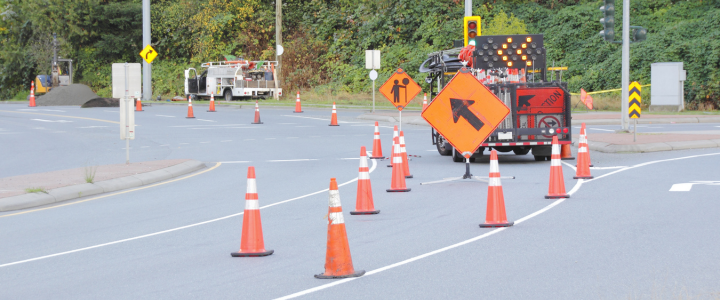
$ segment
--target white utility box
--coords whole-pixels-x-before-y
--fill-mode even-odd
[[[649,111],[680,111],[684,110],[684,82],[687,76],[686,70],[683,70],[683,62],[665,62],[661,63],[655,63],[651,64],[651,93]]]

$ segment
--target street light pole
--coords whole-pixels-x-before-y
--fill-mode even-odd
[[[142,0],[143,26],[142,25],[143,35],[143,45],[139,48],[143,49],[146,46],[151,44],[151,35],[150,4],[150,0]],[[152,85],[151,65],[145,61],[143,61],[143,75],[142,77],[143,81],[142,92],[143,90],[142,100],[147,101],[151,100],[152,96]]]
[[[629,81],[630,83],[629,74],[630,44],[630,0],[623,0],[623,13],[622,36],[622,80],[621,84],[622,90],[620,104],[622,109],[621,116],[621,122],[622,130],[628,131],[629,125],[628,107],[629,91]]]

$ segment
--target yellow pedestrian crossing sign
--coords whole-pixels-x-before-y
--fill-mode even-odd
[[[641,85],[637,82],[632,82],[629,86],[629,117],[633,119],[640,118],[641,112]]]
[[[139,54],[149,65],[157,56],[157,51],[148,44]]]

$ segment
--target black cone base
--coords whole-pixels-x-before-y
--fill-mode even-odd
[[[364,275],[365,273],[365,271],[363,270],[359,270],[352,274],[335,276],[329,275],[319,274],[315,275],[314,274],[315,278],[322,279],[337,279],[344,278],[359,277]]]
[[[339,125],[334,125],[330,124],[329,126],[341,126]]]
[[[509,227],[514,225],[514,222],[510,222],[506,223],[487,223],[479,224],[479,227],[484,228],[488,228],[505,227]]]
[[[413,175],[408,175],[406,176],[404,177],[406,178],[413,178]]]
[[[305,111],[293,111],[293,113],[302,113]]]
[[[570,195],[566,194],[564,195],[547,195],[546,194],[545,199],[555,199],[566,198],[570,198]]]
[[[253,124],[265,124],[262,122],[258,122],[256,123],[250,123]]]
[[[575,160],[575,157],[567,157],[565,158],[561,158],[561,160]]]
[[[385,157],[383,156],[379,156],[381,157],[368,157],[371,159],[385,159]]]
[[[592,179],[595,177],[591,176],[574,176],[573,179]]]
[[[351,211],[350,214],[353,215],[362,215],[379,214],[380,212],[380,210],[377,210],[373,211]]]
[[[409,188],[405,189],[388,189],[385,191],[390,192],[408,192],[412,190]]]
[[[217,112],[214,110],[207,110],[207,112]]]
[[[191,119],[192,118],[196,118],[194,117],[187,117],[185,118]]]
[[[268,250],[264,252],[237,252],[231,253],[231,256],[234,257],[257,257],[266,256],[270,255],[274,253],[274,250]]]

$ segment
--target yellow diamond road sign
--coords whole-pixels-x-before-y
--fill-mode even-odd
[[[157,57],[157,53],[155,49],[154,49],[149,45],[148,45],[140,52],[140,56],[148,63],[152,63],[153,60]]]

